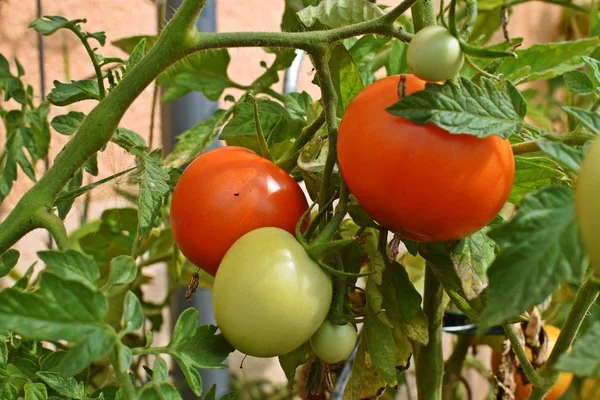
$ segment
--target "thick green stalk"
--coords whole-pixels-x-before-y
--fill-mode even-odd
[[[436,25],[436,15],[434,5],[435,5],[433,0],[418,0],[411,8],[412,17],[414,25],[415,32],[417,32],[423,28],[430,25]]]
[[[539,386],[535,386],[528,400],[542,400],[547,392],[557,381],[559,374],[554,368],[560,356],[569,350],[572,344],[584,318],[592,305],[597,299],[600,289],[594,277],[590,275],[583,283],[579,289],[553,349],[546,363],[540,368],[539,373],[543,383]]]
[[[420,347],[418,356],[415,363],[418,394],[418,400],[442,400],[442,388],[444,369],[442,346],[442,328],[444,312],[443,301],[444,292],[441,284],[428,264],[425,275],[425,283],[423,308],[428,318],[428,323],[429,343],[425,346]]]

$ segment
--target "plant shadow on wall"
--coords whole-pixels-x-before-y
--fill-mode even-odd
[[[97,73],[95,79],[55,83],[45,102],[37,103],[32,88],[22,82],[26,67],[0,56],[0,90],[4,96],[0,112],[8,135],[0,156],[0,202],[9,194],[19,172],[35,183],[0,225],[0,277],[13,285],[0,291],[0,399],[178,399],[182,396],[172,383],[166,357],[178,363],[192,392],[214,400],[216,387],[203,388],[199,369],[225,368],[226,357],[236,348],[253,357],[277,356],[290,384],[286,388],[242,382],[223,398],[390,398],[410,388],[405,372],[413,363],[419,400],[472,398],[465,371],[476,370],[493,383],[488,399],[526,398],[594,398],[600,367],[600,324],[596,307],[600,262],[597,227],[600,222],[600,117],[600,16],[596,6],[556,1],[579,34],[575,39],[520,49],[521,39],[509,39],[506,21],[521,1],[498,3],[468,1],[441,5],[438,15],[431,2],[405,0],[390,8],[360,0],[287,1],[280,32],[198,33],[194,24],[205,3],[199,0],[185,0],[159,36],[137,36],[113,42],[130,55],[127,59],[102,57],[99,50],[107,40],[103,32],[84,32],[83,21],[51,16],[35,20],[30,26],[44,36],[66,29],[81,40]],[[154,81],[164,89],[162,101],[171,101],[196,90],[217,101],[229,87],[243,90],[239,97],[225,96],[224,108],[181,135],[174,151],[166,156],[119,123],[128,106]],[[217,326],[200,326],[197,310],[189,309],[180,315],[167,346],[152,345],[171,295],[189,280],[213,288]],[[123,193],[136,207],[105,210],[101,217],[68,234],[63,223],[76,198],[123,175],[136,190]],[[306,92],[281,95],[272,88],[295,57],[295,49],[305,50],[312,62],[322,99],[314,100]],[[250,85],[241,85],[228,75],[229,47],[262,47],[276,57]],[[34,264],[22,275],[15,270],[20,254],[11,246],[38,227],[49,231],[59,250],[37,252],[44,270],[34,277]],[[98,175],[97,158],[110,140],[136,158],[135,167],[85,186],[83,177]],[[452,355],[444,362],[441,341],[445,314],[460,314],[477,328],[457,338]],[[146,267],[165,262],[169,270],[168,296],[161,305],[147,301],[142,286],[150,280]],[[34,166],[46,157],[53,133],[73,136],[41,177]],[[477,343],[491,345],[496,352],[493,373],[485,369],[469,349]],[[64,107],[85,99],[99,102],[88,115],[70,110],[48,121],[49,107]],[[519,90],[520,83],[544,80],[545,88]],[[203,152],[218,136],[228,147]],[[489,44],[496,30],[505,30],[506,41]],[[310,206],[298,186],[299,180],[306,184]]]

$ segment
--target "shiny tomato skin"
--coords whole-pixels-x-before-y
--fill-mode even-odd
[[[287,232],[278,228],[267,227],[254,230],[246,234],[233,244],[224,257],[215,277],[213,288],[213,310],[217,324],[226,339],[238,350],[248,355],[258,357],[272,357],[287,354],[307,342],[320,327],[328,314],[332,296],[332,283],[330,277],[310,257],[296,238]]]
[[[406,55],[406,61],[411,71],[419,78],[430,82],[443,81],[449,79],[458,73],[462,67],[464,60],[464,56],[462,52],[460,43],[444,26],[430,25],[417,32],[409,44]]]
[[[333,364],[346,360],[352,352],[355,346],[357,338],[357,332],[354,326],[349,324],[342,325],[338,325],[326,319],[321,326],[310,339],[310,343],[317,357],[326,363]]]
[[[596,138],[588,147],[583,161],[581,165],[580,172],[576,182],[575,191],[575,197],[576,213],[578,222],[579,230],[583,244],[589,256],[592,266],[596,271],[600,272],[600,232],[599,228],[600,222],[600,138]]]
[[[573,374],[565,372],[561,372],[559,375],[559,379],[546,395],[545,400],[558,400],[568,390],[573,378]],[[514,376],[516,384],[515,395],[515,400],[526,400],[529,396],[532,390],[532,385],[530,384],[524,385],[520,374],[515,372]],[[560,329],[551,325],[546,325],[545,329],[548,336],[548,346],[547,350],[549,354],[555,346],[557,338],[560,333]],[[491,364],[493,373],[497,374],[501,358],[500,353],[494,351],[492,354]],[[526,352],[531,360],[531,349],[525,348]]]
[[[421,242],[437,242],[455,240],[468,236],[491,222],[506,202],[513,184],[515,166],[510,142],[495,135],[480,139],[474,136],[452,134],[432,124],[418,125],[387,112],[386,108],[398,102],[399,75],[387,77],[373,83],[358,94],[349,105],[341,121],[337,147],[341,172],[352,192],[361,206],[382,226],[400,234],[405,238]],[[413,75],[405,75],[405,95],[424,89],[426,83]]]
[[[305,195],[294,179],[273,163],[244,148],[231,146],[214,149],[199,156],[185,169],[176,186],[172,197],[170,218],[173,237],[180,250],[195,265],[214,275],[223,257],[232,244],[244,234],[260,227],[277,227],[293,233],[297,223],[308,207]]]

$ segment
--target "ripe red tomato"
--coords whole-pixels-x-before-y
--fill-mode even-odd
[[[412,240],[424,242],[440,242],[460,239],[482,228],[494,218],[504,205],[510,193],[514,178],[514,159],[509,141],[495,135],[482,139],[469,135],[454,135],[432,124],[418,125],[387,112],[386,108],[399,101],[400,76],[395,75],[377,81],[360,92],[349,105],[341,121],[337,146],[341,172],[349,187],[361,206],[382,226]],[[406,95],[424,89],[426,83],[413,75],[404,75]]]
[[[173,237],[180,250],[191,262],[214,276],[224,255],[234,242],[246,233],[261,227],[277,227],[293,233],[298,221],[308,206],[304,193],[295,181],[288,174],[273,163],[244,148],[238,147],[222,147],[207,152],[199,156],[185,169],[176,186],[172,198],[170,217]]]

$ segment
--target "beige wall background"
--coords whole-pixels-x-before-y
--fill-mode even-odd
[[[84,29],[90,31],[106,31],[108,44],[99,52],[105,56],[127,56],[109,42],[127,36],[156,33],[157,18],[156,3],[148,0],[42,0],[44,15],[61,15],[67,18],[88,18]],[[36,94],[40,94],[40,72],[38,66],[37,34],[26,26],[36,17],[36,2],[32,0],[0,0],[0,52],[8,59],[18,58],[26,69],[25,81],[35,88]],[[278,30],[284,4],[284,0],[217,0],[217,25],[219,31],[239,31]],[[68,31],[44,38],[45,54],[44,67],[47,93],[51,89],[53,80],[84,79],[92,77],[94,73],[86,53],[76,38]],[[554,40],[559,20],[559,8],[539,3],[528,3],[515,7],[509,26],[512,37],[524,37],[524,46]],[[228,72],[240,84],[249,84],[261,73],[260,60],[270,61],[273,57],[259,49],[230,49],[231,61]],[[231,358],[231,370],[246,380],[264,376],[279,382],[286,381],[277,363],[271,360],[245,359],[243,369],[239,368],[241,356],[237,354]],[[126,114],[121,125],[133,130],[147,138],[149,134],[152,87],[148,87]],[[98,157],[102,176],[108,176],[133,165],[134,160],[114,145],[109,144],[108,148]],[[47,234],[37,230],[26,236],[17,246],[21,253],[19,268],[24,269],[36,260],[36,251],[45,249]],[[90,218],[98,217],[105,208],[127,205],[108,185],[93,190]],[[20,176],[11,196],[0,206],[0,221],[30,185],[26,177]],[[299,90],[306,90],[315,98],[319,97],[318,89],[312,83],[311,67],[306,58],[299,77]],[[67,220],[68,229],[73,229],[78,225],[83,203],[78,200]],[[52,160],[69,138],[54,133],[51,144],[50,159]],[[468,378],[475,383],[474,400],[481,399],[487,392],[485,382],[473,374]],[[159,299],[165,296],[164,288],[159,279],[146,292]],[[88,112],[95,103],[90,101],[75,104],[69,109]],[[67,112],[64,108],[52,107],[52,116]],[[489,354],[481,347],[480,358],[487,362]],[[165,272],[158,265],[153,271],[159,278]],[[164,331],[157,345],[168,340],[168,332]],[[160,145],[160,131],[154,133],[156,147]],[[0,125],[0,146],[4,141],[4,127]],[[154,123],[160,128],[159,112]],[[397,0],[387,0],[382,3],[395,4]],[[43,172],[43,165],[38,165],[39,171]]]

